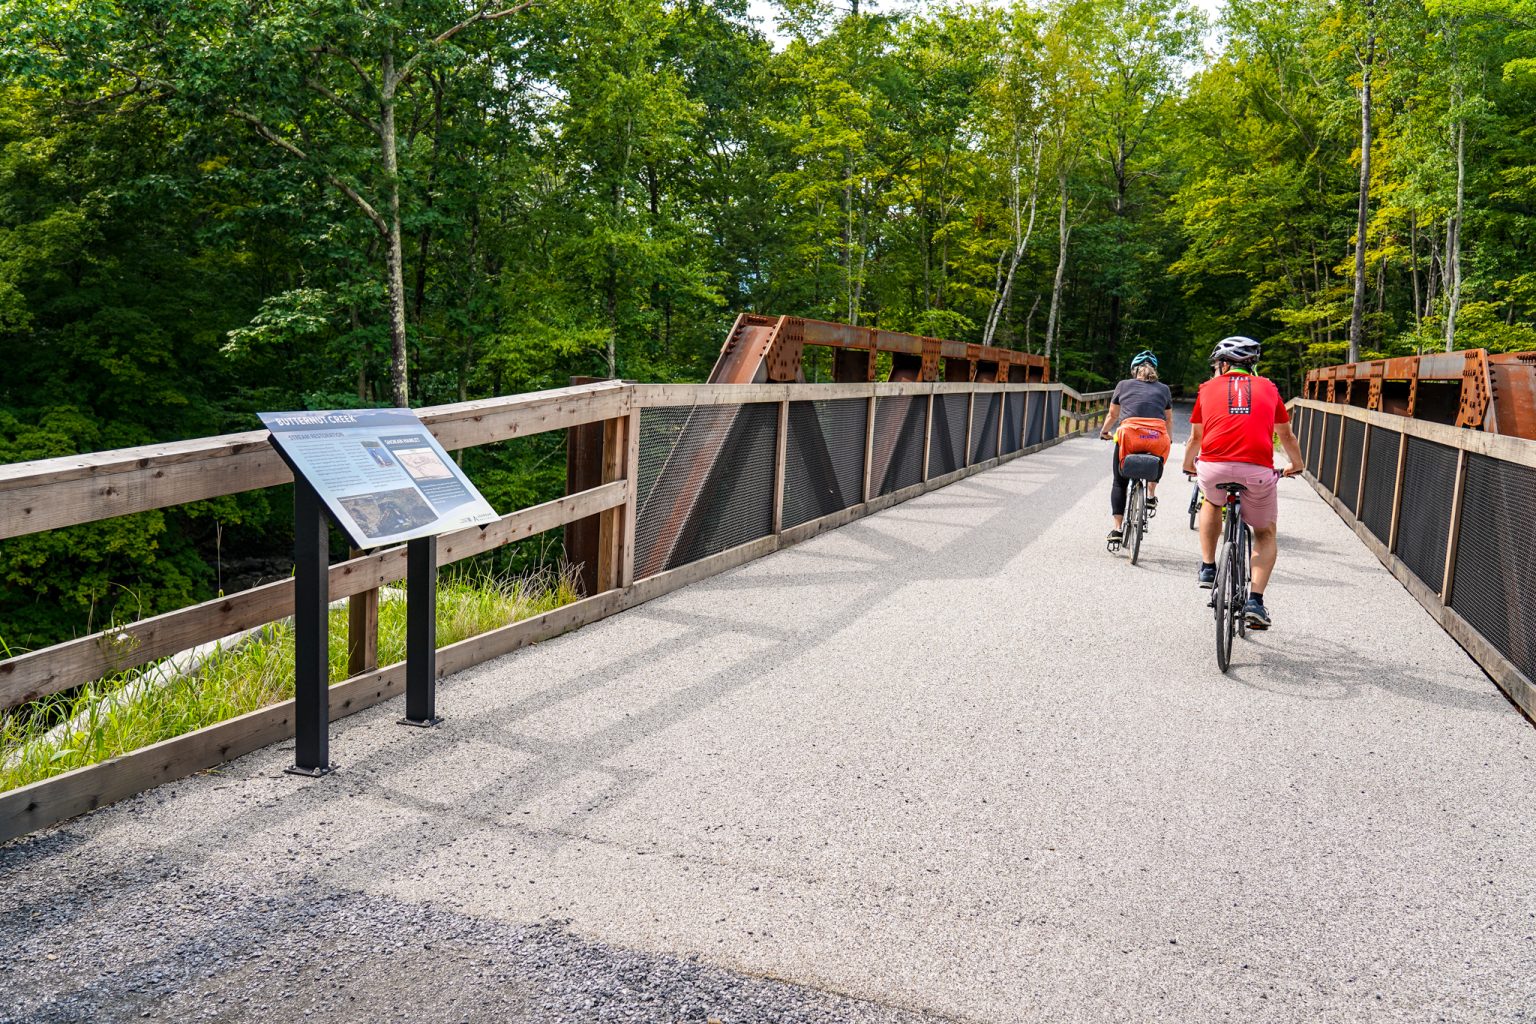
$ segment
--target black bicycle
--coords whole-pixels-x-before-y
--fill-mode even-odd
[[[1188,508],[1189,528],[1192,532],[1198,530],[1198,520],[1200,509],[1203,503],[1203,496],[1200,486],[1197,481],[1193,486],[1193,491]]]
[[[1218,485],[1230,496],[1225,506],[1225,522],[1216,560],[1216,574],[1210,605],[1215,611],[1217,664],[1224,674],[1229,669],[1234,632],[1246,638],[1247,626],[1244,612],[1249,595],[1252,536],[1250,528],[1240,520],[1241,497],[1246,488],[1237,482]]]
[[[1123,519],[1120,544],[1109,544],[1109,549],[1113,554],[1121,546],[1128,546],[1132,566],[1138,564],[1140,546],[1153,514],[1148,505],[1149,483],[1162,477],[1163,460],[1157,456],[1146,453],[1134,453],[1123,457],[1120,465],[1121,475],[1128,479],[1125,515]]]

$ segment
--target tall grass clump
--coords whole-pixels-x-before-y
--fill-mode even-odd
[[[232,648],[214,653],[191,674],[167,676],[152,664],[102,679],[64,693],[54,694],[0,714],[0,792],[110,758],[292,698],[294,690],[294,639],[291,621],[272,624]],[[515,578],[497,578],[470,572],[449,572],[439,579],[436,616],[439,647],[569,604],[578,597],[572,572],[543,569]],[[381,600],[378,621],[378,663],[383,666],[404,660],[406,647],[406,603],[402,600]],[[329,678],[339,682],[347,676],[348,618],[345,606],[329,610]]]

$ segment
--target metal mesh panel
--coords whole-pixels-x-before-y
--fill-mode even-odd
[[[785,459],[785,491],[783,500],[782,523],[784,527],[796,526],[861,502],[868,403],[865,398],[790,402]]]
[[[1536,678],[1536,592],[1528,585],[1536,570],[1536,470],[1475,454],[1469,454],[1450,605],[1528,678]]]
[[[1026,397],[1025,393],[1011,393],[1004,396],[1002,453],[1007,454],[1019,450],[1022,445],[1022,434]]]
[[[1312,410],[1303,407],[1294,418],[1293,428],[1304,455],[1308,450],[1308,442],[1310,433]]]
[[[1361,496],[1359,514],[1362,521],[1372,534],[1384,543],[1390,538],[1393,496],[1395,487],[1400,436],[1399,432],[1378,427],[1371,430],[1366,478]]]
[[[1344,433],[1339,477],[1338,496],[1350,511],[1358,513],[1358,502],[1360,487],[1360,470],[1364,447],[1365,424],[1357,421],[1345,420],[1343,427]]]
[[[928,401],[926,396],[879,397],[876,402],[871,488],[873,495],[884,495],[921,482],[922,460]]]
[[[1337,453],[1340,425],[1342,417],[1336,414],[1330,414],[1326,416],[1322,433],[1322,448],[1319,464],[1320,468],[1319,479],[1326,488],[1333,490],[1337,464]]]
[[[997,457],[997,446],[998,416],[1000,411],[1002,395],[997,393],[977,394],[973,408],[971,463],[977,463]]]
[[[955,471],[963,467],[964,463],[969,396],[961,394],[935,395],[934,402],[934,419],[929,458],[929,478],[933,479]]]
[[[1407,444],[1396,552],[1405,564],[1427,585],[1437,593],[1441,587],[1454,489],[1457,460],[1456,449],[1410,435]]]
[[[1060,417],[1063,393],[1059,391],[1045,392],[1047,399],[1047,409],[1043,440],[1050,440],[1060,436],[1061,430]]]
[[[640,461],[640,493],[636,521],[636,578],[644,578],[770,534],[771,528],[778,408],[770,402],[757,404],[644,409],[641,414]]]
[[[1044,439],[1044,427],[1047,408],[1046,393],[1042,392],[1028,392],[1026,446],[1032,446],[1041,443]]]
[[[1309,432],[1307,446],[1305,450],[1306,463],[1315,475],[1321,478],[1321,471],[1320,454],[1322,445],[1321,415],[1315,413]]]

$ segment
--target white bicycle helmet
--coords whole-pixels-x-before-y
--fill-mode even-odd
[[[1212,352],[1209,360],[1212,365],[1222,362],[1243,366],[1250,366],[1258,361],[1261,353],[1260,343],[1250,338],[1242,336],[1229,336],[1218,342]]]

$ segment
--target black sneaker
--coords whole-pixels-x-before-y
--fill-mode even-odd
[[[1244,606],[1243,613],[1249,629],[1259,631],[1265,630],[1271,627],[1272,621],[1264,605],[1257,599],[1250,597]]]
[[[1111,529],[1108,533],[1106,539],[1106,547],[1108,551],[1113,552],[1118,551],[1122,544],[1123,536],[1122,530],[1118,529]]]
[[[1150,496],[1146,500],[1146,507],[1148,518],[1155,517],[1158,506],[1158,498]]]
[[[1199,568],[1197,577],[1200,588],[1205,589],[1210,589],[1214,586],[1216,575],[1215,565],[1209,566],[1202,564]]]

